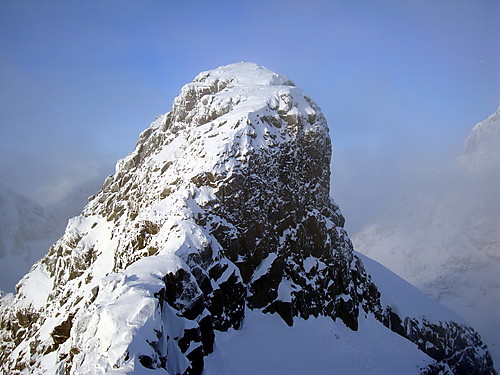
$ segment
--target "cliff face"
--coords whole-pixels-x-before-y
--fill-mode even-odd
[[[201,73],[193,82],[183,87],[170,112],[157,118],[141,135],[134,152],[117,164],[116,173],[108,178],[80,216],[70,222],[63,237],[52,246],[47,254],[20,283],[16,296],[2,300],[0,324],[2,337],[1,364],[15,373],[28,368],[30,372],[63,371],[70,373],[139,373],[143,368],[170,374],[202,374],[207,356],[216,351],[216,338],[219,333],[240,329],[249,311],[277,315],[290,327],[298,319],[326,317],[355,331],[359,330],[359,320],[368,316],[413,342],[432,359],[422,364],[421,371],[427,373],[460,369],[483,374],[493,373],[489,356],[478,335],[472,330],[454,322],[443,323],[422,318],[401,316],[381,300],[379,291],[355,254],[343,226],[344,218],[329,196],[329,169],[331,150],[326,121],[317,105],[287,78],[251,63],[239,63]]]

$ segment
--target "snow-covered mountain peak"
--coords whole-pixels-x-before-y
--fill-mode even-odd
[[[273,164],[272,169],[276,171],[281,161],[268,156],[286,149],[289,154],[299,154],[299,148],[314,145],[317,155],[309,161],[307,169],[313,168],[317,159],[322,165],[317,168],[322,171],[320,187],[326,187],[321,196],[328,196],[329,174],[328,165],[331,152],[327,124],[318,106],[300,89],[286,84],[289,80],[253,63],[241,63],[218,68],[201,74],[192,82],[183,87],[179,96],[175,99],[172,111],[159,117],[141,135],[134,152],[117,163],[116,175],[109,178],[104,185],[103,194],[108,194],[106,187],[116,184],[123,174],[133,174],[136,184],[127,183],[132,186],[140,186],[139,182],[147,176],[152,182],[146,191],[141,191],[141,204],[152,202],[174,190],[179,194],[181,185],[186,188],[195,180],[203,181],[210,180],[214,188],[221,182],[255,168],[255,154],[266,154],[267,161]],[[266,175],[259,171],[262,181],[267,181],[269,186],[280,187],[281,183],[275,184],[272,179],[277,179],[276,173]],[[312,181],[303,179],[296,185],[310,185]],[[90,203],[90,208],[100,204],[104,197]],[[256,77],[258,85],[251,80]],[[299,179],[306,174],[298,174]]]
[[[347,341],[346,351],[359,351],[352,342],[377,342],[373,337],[383,334],[393,349],[405,340],[405,357],[395,365],[381,363],[374,372],[418,373],[437,374],[440,369],[465,369],[472,363],[481,374],[491,374],[489,355],[474,330],[413,309],[411,316],[398,315],[397,302],[390,298],[390,306],[384,303],[348,239],[342,215],[329,196],[331,146],[326,121],[317,105],[285,78],[253,64],[243,62],[200,74],[193,82],[183,87],[170,112],[161,116],[142,133],[134,151],[117,164],[115,175],[108,177],[100,191],[92,197],[81,215],[71,220],[64,235],[20,282],[16,296],[0,304],[0,364],[14,373],[104,373],[127,374],[154,371],[165,374],[236,373],[220,369],[217,346],[245,328],[244,322],[261,322],[264,315],[273,316],[265,324],[280,324],[279,332],[289,335],[296,323],[318,318],[313,329],[329,331],[334,326]],[[346,370],[328,355],[321,368],[341,373]],[[304,323],[301,332],[309,332],[310,323]],[[391,362],[394,354],[383,352]],[[329,340],[341,337],[330,333]],[[378,354],[384,351],[373,344]]]
[[[490,174],[494,179],[494,184],[498,185],[500,181],[500,106],[496,112],[483,121],[474,126],[470,134],[465,141],[465,153],[461,159],[462,164],[471,171],[482,174]]]
[[[477,152],[497,152],[500,147],[500,106],[494,113],[485,120],[475,125],[470,134],[465,141],[465,150],[466,154]]]
[[[207,132],[207,136],[213,137],[217,134],[224,134],[230,136],[225,140],[231,142],[235,139],[231,135],[243,135],[235,133],[245,130],[254,138],[259,137],[258,141],[251,143],[266,142],[263,138],[275,137],[270,133],[281,133],[272,128],[279,125],[279,121],[267,121],[269,126],[260,128],[260,132],[256,130],[256,121],[262,116],[272,116],[281,115],[286,116],[290,125],[295,125],[295,133],[305,124],[314,122],[316,118],[317,106],[299,89],[287,78],[253,63],[237,63],[204,72],[197,76],[194,81],[184,86],[180,94],[174,101],[171,119],[179,126],[190,131],[192,137],[198,136],[200,131]],[[214,126],[200,128],[198,132],[192,129],[208,123]],[[293,136],[293,132],[288,133]]]

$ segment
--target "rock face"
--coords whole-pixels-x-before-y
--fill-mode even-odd
[[[354,252],[343,226],[344,220],[338,208],[329,196],[329,169],[331,150],[327,124],[318,106],[287,78],[251,63],[239,63],[201,73],[193,82],[183,87],[170,112],[157,118],[141,135],[134,152],[117,164],[116,173],[110,176],[79,217],[71,220],[64,235],[21,282],[16,295],[2,301],[0,321],[1,338],[0,363],[13,374],[27,370],[31,373],[57,372],[76,374],[99,373],[140,373],[144,368],[170,374],[202,374],[207,356],[214,352],[218,333],[241,328],[248,310],[277,315],[291,327],[295,320],[321,316],[343,324],[353,331],[359,330],[359,320],[369,315],[394,332],[413,342],[431,358],[420,371],[429,374],[445,373],[494,374],[490,357],[476,332],[457,323],[401,315],[381,299],[381,294]]]

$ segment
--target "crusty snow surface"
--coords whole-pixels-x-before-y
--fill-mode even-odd
[[[460,314],[478,331],[489,348],[498,370],[500,362],[500,189],[500,108],[489,118],[475,126],[465,142],[465,154],[448,166],[435,171],[430,183],[424,184],[425,188],[410,193],[405,200],[397,204],[353,236],[352,240],[356,250],[378,261],[437,300]]]

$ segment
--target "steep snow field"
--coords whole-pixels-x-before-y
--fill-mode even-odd
[[[423,353],[416,351],[416,345],[399,336],[395,336],[370,315],[365,315],[360,318],[359,332],[350,330],[341,321],[333,322],[327,317],[310,318],[307,320],[295,319],[292,327],[287,326],[278,316],[247,310],[243,326],[239,331],[217,332],[215,341],[216,351],[207,358],[204,375],[223,375],[286,374],[291,375],[314,374],[320,375],[341,374],[359,374],[368,375],[391,374],[419,374],[421,370],[433,360]],[[365,267],[382,294],[382,303],[401,315],[416,318],[424,317],[432,321],[440,321],[453,320],[462,324],[463,319],[447,308],[432,300],[422,292],[377,262],[357,252]]]
[[[204,375],[232,375],[279,374],[296,375],[313,374],[317,375],[348,374],[376,375],[383,374],[421,374],[420,369],[432,363],[432,359],[416,349],[416,345],[387,329],[371,316],[360,318],[359,331],[353,331],[346,327],[341,321],[333,322],[327,317],[312,317],[307,320],[295,319],[291,328],[277,315],[263,314],[257,311],[247,311],[243,326],[239,331],[217,332],[215,341],[216,351],[207,357]]]

